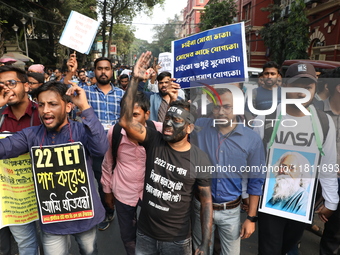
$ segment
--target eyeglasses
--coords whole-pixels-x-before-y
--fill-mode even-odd
[[[27,83],[31,86],[37,84],[39,84],[39,82],[29,82]]]
[[[221,109],[221,107],[226,114],[232,113],[231,112],[233,108],[233,107],[229,105],[225,105],[219,106],[221,105],[215,105],[213,108],[213,112],[216,113],[218,113]]]
[[[18,82],[23,83],[22,81],[12,80],[8,80],[3,82],[0,81],[0,85],[4,85],[11,89],[14,89],[16,86]]]

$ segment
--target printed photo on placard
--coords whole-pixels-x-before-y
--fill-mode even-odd
[[[270,214],[303,222],[310,223],[312,219],[316,188],[316,179],[318,167],[319,153],[318,151],[308,149],[292,150],[289,146],[279,145],[273,145],[270,151],[268,159],[266,181],[263,195],[259,211]]]

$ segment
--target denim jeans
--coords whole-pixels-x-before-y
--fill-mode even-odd
[[[215,228],[217,227],[219,233],[221,245],[221,254],[224,255],[236,255],[240,254],[240,223],[240,205],[235,208],[226,210],[214,210],[213,212],[212,239],[211,245],[209,248],[209,254],[212,255],[213,251],[214,243],[213,244]],[[201,223],[200,218],[200,202],[196,199],[194,199],[194,205],[195,217],[193,229],[193,242],[194,250],[196,250],[201,243],[202,239]]]
[[[192,253],[192,248],[191,241],[192,243],[191,237],[180,241],[168,242],[161,241],[157,240],[145,235],[138,230],[137,229],[136,251],[136,255],[191,255]]]
[[[12,234],[18,245],[19,254],[22,255],[34,255],[38,254],[38,243],[36,227],[36,222],[32,222],[24,225],[10,226],[9,228]]]
[[[71,242],[70,235],[58,235],[42,232],[42,242],[44,251],[44,255],[69,255],[69,250],[71,246]],[[98,254],[97,246],[96,242],[97,238],[97,225],[91,229],[82,233],[72,234],[75,238],[76,242],[77,242],[79,247],[79,251],[81,255],[94,255]]]

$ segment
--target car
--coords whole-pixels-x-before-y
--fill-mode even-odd
[[[340,67],[340,62],[332,61],[317,60],[301,59],[296,59],[292,60],[285,60],[282,65],[281,70],[284,76],[289,66],[295,63],[308,63],[313,65],[317,73],[319,73],[319,74],[328,70]]]

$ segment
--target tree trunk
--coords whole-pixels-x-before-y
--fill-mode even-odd
[[[110,48],[112,41],[113,24],[114,16],[114,11],[115,10],[111,9],[111,15],[110,24],[109,35],[107,47],[108,51],[107,49],[108,55],[108,59],[110,56]]]
[[[103,58],[105,56],[106,42],[106,30],[107,24],[106,17],[107,1],[108,0],[104,0],[103,7],[103,14],[102,31],[102,35],[103,41],[102,46],[103,46],[102,50],[102,54]]]

